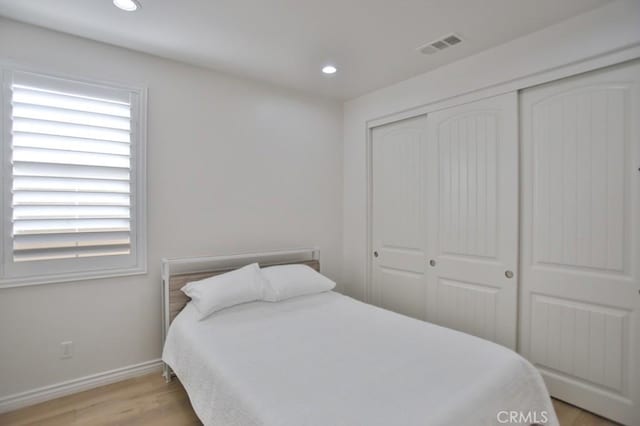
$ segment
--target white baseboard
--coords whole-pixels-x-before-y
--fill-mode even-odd
[[[162,366],[162,362],[159,358],[141,363],[96,374],[31,390],[0,398],[0,413],[11,411],[24,407],[60,397],[109,384],[161,370]]]

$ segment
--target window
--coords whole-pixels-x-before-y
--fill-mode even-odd
[[[3,112],[2,167],[2,260],[0,284],[7,286],[133,274],[146,272],[145,209],[145,162],[143,108],[144,91],[108,85],[69,80],[27,72],[4,70],[3,78],[2,108]]]

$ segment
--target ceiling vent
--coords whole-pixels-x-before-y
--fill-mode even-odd
[[[416,49],[424,54],[434,54],[442,50],[446,49],[450,47],[458,44],[462,42],[462,38],[456,34],[449,34],[420,47]]]

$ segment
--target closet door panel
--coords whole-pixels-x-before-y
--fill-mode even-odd
[[[497,112],[484,112],[480,111],[453,117],[440,124],[434,135],[434,141],[438,143],[439,188],[440,198],[439,211],[441,231],[441,252],[455,256],[472,256],[492,259],[496,259],[497,239],[496,225],[497,221],[497,151],[496,153],[498,117]]]
[[[639,266],[640,217],[639,198],[640,136],[638,132],[640,67],[637,63],[574,77],[523,91],[521,99],[521,120],[523,132],[523,169],[521,329],[520,339],[521,353],[541,369],[552,395],[623,423],[640,425],[640,287]]]
[[[428,252],[430,261],[428,271],[427,320],[485,338],[515,349],[516,338],[517,250],[518,224],[517,212],[518,194],[517,99],[515,92],[428,114],[427,196]]]
[[[424,320],[426,286],[425,281],[425,270],[424,159],[426,136],[426,116],[421,116],[372,129],[372,249],[372,298],[374,303],[382,307]]]

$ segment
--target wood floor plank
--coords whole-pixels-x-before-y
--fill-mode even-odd
[[[557,399],[553,399],[552,402],[561,426],[619,426],[619,424],[603,418]]]
[[[49,401],[0,415],[0,426],[33,426],[37,425],[58,426],[192,426],[201,424],[192,409],[188,396],[178,380],[174,380],[168,384],[156,373],[120,382]],[[616,426],[617,424],[559,400],[552,400],[561,426]]]
[[[552,402],[558,418],[561,425],[573,425],[577,418],[580,412],[578,408],[555,399],[553,399]]]
[[[0,425],[23,426],[39,424],[72,426],[81,425],[135,425],[144,424],[191,425],[200,424],[191,407],[187,394],[176,379],[167,385],[159,374],[151,374],[63,397],[0,415]]]

